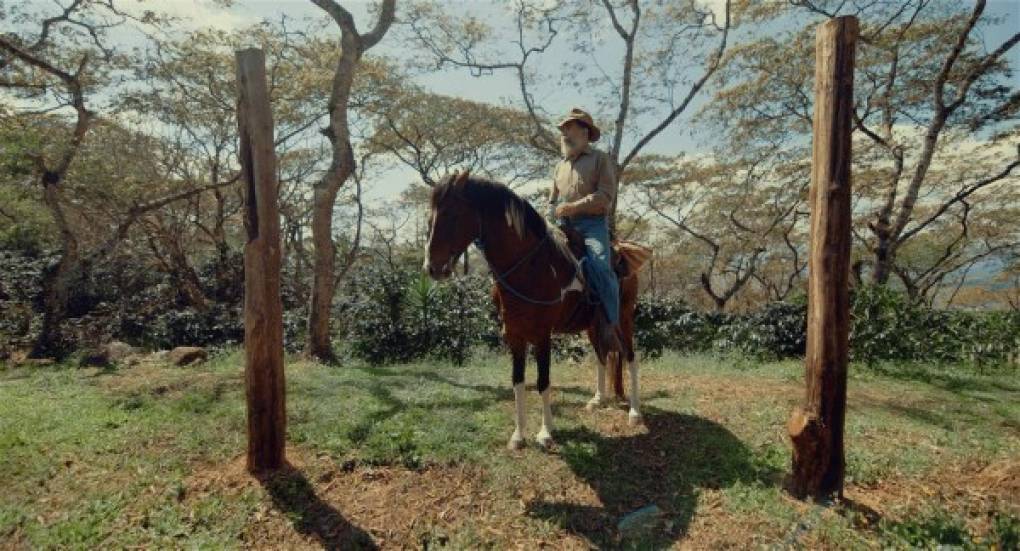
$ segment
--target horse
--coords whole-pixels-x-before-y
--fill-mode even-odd
[[[423,268],[436,281],[451,277],[455,262],[473,241],[479,244],[494,278],[493,296],[502,324],[502,336],[512,355],[512,382],[515,405],[515,428],[508,443],[508,449],[517,450],[524,446],[525,416],[525,365],[528,345],[532,345],[537,368],[537,388],[542,400],[542,425],[535,439],[543,448],[553,445],[549,370],[552,334],[586,332],[593,346],[597,343],[596,321],[598,304],[586,298],[576,255],[563,235],[555,231],[529,203],[501,183],[472,177],[466,172],[446,176],[432,189],[427,254]],[[622,398],[622,362],[627,361],[630,373],[629,422],[633,425],[641,424],[638,383],[639,368],[633,345],[634,314],[638,288],[636,268],[620,280],[620,350],[607,362],[597,361],[595,394],[586,407],[590,410],[607,405],[605,383],[606,362],[616,369],[614,384],[618,397]]]

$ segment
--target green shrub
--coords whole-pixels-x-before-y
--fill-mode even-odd
[[[448,359],[459,364],[467,360],[471,347],[480,344],[496,344],[498,340],[487,282],[483,277],[476,275],[454,278],[443,284],[438,284],[422,274],[411,270],[392,271],[380,265],[359,270],[348,282],[338,308],[338,315],[347,321],[341,332],[344,340],[355,355],[373,363],[404,362],[427,356]]]
[[[764,306],[761,310],[746,315],[734,316],[729,324],[720,333],[720,338],[716,341],[717,347],[727,351],[732,350],[761,359],[779,359],[804,356],[806,344],[806,302],[795,303],[787,302],[774,302]]]
[[[730,316],[725,314],[697,312],[691,309],[683,299],[675,297],[639,297],[635,317],[635,340],[637,349],[650,357],[657,357],[666,349],[686,352],[709,350],[717,338],[719,329],[729,322]]]

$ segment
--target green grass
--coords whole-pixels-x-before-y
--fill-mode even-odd
[[[648,430],[628,429],[624,410],[584,411],[592,381],[587,365],[558,364],[553,367],[557,450],[549,454],[532,446],[517,454],[504,451],[512,426],[508,359],[501,354],[483,355],[462,368],[430,361],[382,368],[353,363],[339,367],[290,360],[287,371],[289,442],[312,456],[328,458],[329,470],[320,466],[235,493],[209,492],[194,495],[188,479],[205,467],[229,463],[243,452],[245,424],[240,352],[219,354],[203,365],[185,368],[151,365],[103,371],[58,367],[0,368],[0,547],[67,548],[178,547],[240,547],[263,509],[277,510],[297,532],[322,536],[321,523],[371,523],[373,511],[344,511],[325,490],[330,474],[387,466],[419,472],[466,467],[486,499],[482,518],[465,511],[453,524],[428,517],[400,542],[416,546],[426,541],[461,548],[508,545],[521,540],[657,548],[688,540],[694,547],[768,544],[841,547],[929,547],[942,543],[974,547],[1015,544],[1020,536],[1019,498],[969,500],[964,492],[903,490],[969,485],[951,476],[1009,463],[1020,453],[1020,386],[1014,373],[982,374],[939,366],[852,366],[847,427],[848,496],[881,503],[880,512],[863,503],[826,508],[790,500],[781,486],[790,461],[784,421],[800,396],[801,362],[760,363],[731,357],[669,355],[643,364],[643,404]],[[649,531],[622,539],[614,528],[623,515],[654,502],[664,513]],[[539,427],[539,399],[529,392],[529,438]]]

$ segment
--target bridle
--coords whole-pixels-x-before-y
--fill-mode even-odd
[[[483,228],[482,215],[475,210],[475,214],[478,226],[478,236],[474,241],[475,245],[481,250],[488,266],[498,285],[520,300],[533,305],[550,306],[561,303],[564,299],[565,294],[562,290],[557,298],[548,300],[539,299],[530,297],[513,287],[507,279],[514,272],[537,254],[551,238],[549,232],[533,247],[506,270],[501,272],[496,268],[488,257],[486,249]],[[463,198],[453,197],[458,200],[467,203]],[[576,276],[577,268],[575,264],[574,271]]]

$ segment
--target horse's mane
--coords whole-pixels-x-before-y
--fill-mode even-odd
[[[501,219],[505,217],[510,225],[523,237],[522,232],[526,229],[540,238],[547,236],[549,229],[544,219],[530,203],[518,195],[504,184],[483,178],[470,177],[455,189],[453,176],[447,176],[433,189],[431,201],[433,209],[451,192],[457,193],[475,207],[485,219]]]
[[[434,210],[448,193],[457,193],[479,211],[483,219],[504,220],[523,238],[525,229],[539,238],[552,237],[552,241],[567,259],[573,259],[562,232],[553,230],[535,208],[525,199],[519,196],[505,184],[482,178],[470,177],[461,184],[454,185],[455,175],[449,175],[433,188],[431,199],[431,205]]]

